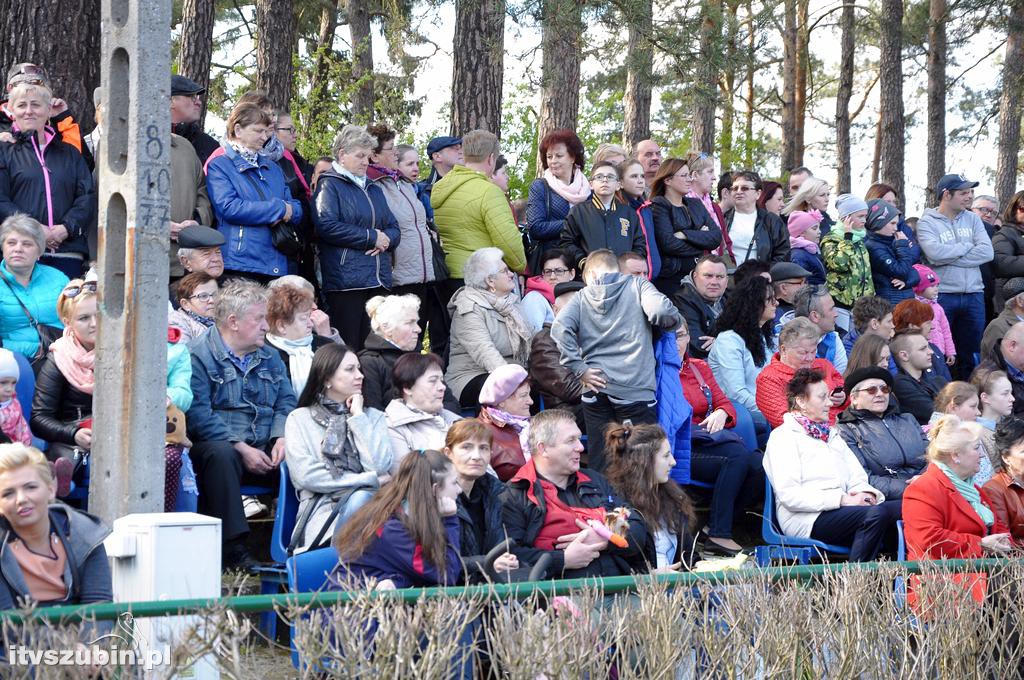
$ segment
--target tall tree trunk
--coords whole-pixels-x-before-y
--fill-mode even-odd
[[[881,151],[882,131],[882,121],[880,116],[876,121],[875,136],[875,141],[873,153],[871,176],[871,184],[879,182],[879,171]]]
[[[369,124],[373,120],[375,104],[373,58],[369,6],[367,0],[348,0],[347,4],[352,52],[352,79],[355,89],[351,97],[350,115],[353,122],[360,124]]]
[[[997,174],[996,172],[996,194],[1002,207],[1008,204],[1015,190],[1018,173],[1018,158],[1020,141],[1022,95],[1024,95],[1024,0],[1017,0],[1012,4],[1009,18],[1008,33],[1003,71],[1002,90],[1000,107]]]
[[[456,22],[453,46],[452,113],[451,134],[460,135],[475,129],[483,129],[501,135],[501,111],[503,88],[503,60],[505,0],[456,0]]]
[[[691,145],[694,150],[712,153],[715,147],[715,115],[717,99],[717,72],[720,60],[718,56],[719,49],[722,11],[721,0],[704,0],[702,10],[698,61],[693,88],[692,138]]]
[[[100,83],[101,34],[100,30],[101,0],[0,0],[0,15],[4,20],[4,28],[0,33],[0,63],[4,77],[8,68],[16,63],[29,62],[42,66],[47,70],[54,95],[67,101],[69,110],[86,133],[94,127],[93,91]]]
[[[624,100],[624,115],[623,146],[629,151],[639,142],[650,137],[650,117],[653,71],[653,49],[648,39],[652,31],[653,5],[652,0],[638,0],[635,5],[631,5],[632,14],[627,19],[629,25],[626,64],[627,73]]]
[[[722,111],[722,127],[719,144],[717,146],[720,159],[723,166],[732,166],[736,159],[734,147],[735,101],[737,50],[738,14],[739,0],[727,0],[728,6],[728,14],[723,16],[723,20],[727,22],[726,30],[724,63],[721,69]]]
[[[796,82],[798,40],[797,35],[796,0],[784,0],[784,16],[782,40],[783,44],[783,67],[781,169],[780,176],[786,176],[791,170],[799,165],[797,161]]]
[[[895,190],[902,207],[904,200],[904,161],[905,133],[902,72],[902,23],[904,11],[903,0],[882,0],[880,16],[880,106],[879,125],[881,129],[879,171],[881,181],[891,185]]]
[[[797,0],[797,63],[794,99],[795,112],[794,159],[794,166],[804,165],[803,159],[805,146],[805,127],[808,91],[808,79],[810,63],[810,56],[809,43],[810,38],[809,15],[809,0]]]
[[[837,170],[837,189],[839,193],[850,193],[852,184],[850,128],[850,105],[854,76],[854,30],[855,10],[852,4],[846,3],[842,10],[840,18],[841,40],[841,58],[835,115]]]
[[[256,82],[257,88],[266,92],[276,108],[285,110],[289,105],[292,89],[292,56],[295,46],[295,24],[293,0],[256,0],[256,20],[257,42],[256,61],[257,65]]]
[[[300,146],[306,140],[323,139],[329,137],[331,130],[331,111],[336,105],[336,99],[331,90],[331,68],[340,59],[334,47],[338,23],[338,16],[340,0],[327,0],[322,9],[318,36],[310,82],[310,89],[306,98],[307,106],[304,118],[301,122],[303,134],[300,140]]]
[[[184,0],[182,9],[181,39],[178,60],[178,73],[194,81],[206,90],[209,86],[212,53],[214,18],[215,13],[214,0]],[[201,126],[205,118],[208,99],[204,96],[200,122]]]
[[[747,63],[746,84],[746,95],[747,103],[745,111],[744,132],[744,167],[749,168],[754,167],[753,150],[753,129],[755,86],[754,78],[755,70],[756,34],[754,30],[754,13],[752,0],[746,0],[748,41],[746,59]]]
[[[927,64],[928,83],[927,90],[927,205],[936,205],[937,201],[934,193],[936,184],[945,173],[946,127],[945,123],[946,101],[946,74],[947,52],[946,25],[946,0],[930,0],[929,5],[928,53]]]
[[[541,92],[541,103],[538,128],[538,139],[543,139],[549,132],[564,128],[575,130],[578,122],[580,83],[580,62],[583,41],[582,4],[577,0],[544,0],[542,12],[542,48],[543,54]],[[537,174],[541,175],[543,168],[538,149]]]

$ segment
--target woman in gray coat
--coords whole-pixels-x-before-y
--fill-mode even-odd
[[[927,442],[917,421],[911,414],[901,414],[897,405],[889,401],[894,379],[888,371],[879,367],[871,366],[853,371],[845,380],[845,388],[851,399],[851,406],[838,416],[837,430],[867,473],[870,485],[883,492],[887,500],[901,499],[907,485],[924,471],[927,465],[925,454]]]
[[[285,452],[290,478],[299,495],[300,505],[291,544],[296,553],[329,545],[335,531],[372,498],[381,485],[388,481],[398,465],[392,455],[386,419],[381,411],[363,406],[362,375],[356,355],[343,345],[331,343],[315,352],[307,382],[298,402],[298,408],[289,415],[285,427]]]

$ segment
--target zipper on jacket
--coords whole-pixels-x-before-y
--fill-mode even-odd
[[[413,212],[414,219],[414,223],[420,244],[420,251],[423,276],[423,283],[426,283],[427,274],[423,239],[416,216],[415,206],[401,190],[399,185],[399,192],[409,205]]]
[[[44,182],[44,188],[47,207],[48,225],[51,230],[54,226],[53,219],[52,192],[49,172],[45,160],[44,153],[48,144],[44,143],[43,148],[39,148],[37,139],[34,135],[31,139],[32,148],[41,166]]]
[[[252,185],[256,190],[261,201],[266,201],[265,195],[259,185],[247,172],[247,170],[240,170],[240,172]],[[239,225],[238,240],[238,245],[235,252],[241,252],[244,238],[244,225]],[[261,180],[264,179],[261,173],[259,175]],[[258,168],[257,171],[259,173]]]
[[[371,212],[371,229],[376,230],[375,223],[376,225],[376,219],[375,208],[366,188],[360,186],[359,188],[364,194],[370,206]],[[376,276],[378,283],[381,287],[384,287],[380,274],[380,258],[383,252],[375,257]]]

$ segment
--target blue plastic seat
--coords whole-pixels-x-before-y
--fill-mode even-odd
[[[286,463],[281,463],[279,489],[271,538],[270,555],[274,563],[258,567],[254,572],[260,577],[260,595],[279,594],[282,585],[287,583],[285,563],[288,558],[287,550],[296,521],[298,510],[298,496],[289,476]],[[271,610],[260,613],[260,631],[272,640],[276,637],[278,616],[275,611]],[[242,488],[243,495],[264,495],[271,490],[262,487],[248,486]]]
[[[773,488],[766,476],[765,500],[762,521],[762,539],[766,545],[757,546],[755,550],[755,559],[759,567],[768,567],[773,560],[797,560],[800,565],[807,565],[815,556],[826,560],[829,554],[848,556],[850,551],[848,547],[832,545],[809,538],[793,537],[784,535],[777,522]]]
[[[308,551],[291,557],[286,560],[287,581],[289,592],[294,593],[316,592],[324,588],[327,583],[328,576],[338,563],[338,554],[332,547]],[[291,638],[292,664],[297,669],[302,669],[300,656],[294,642],[294,634]]]

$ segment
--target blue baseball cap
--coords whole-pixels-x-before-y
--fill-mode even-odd
[[[948,191],[956,191],[975,187],[979,186],[980,182],[972,182],[962,175],[958,174],[947,174],[940,179],[936,186],[936,196],[941,199],[943,192]]]
[[[449,147],[463,144],[461,137],[445,136],[440,136],[431,139],[427,146],[426,152],[428,157],[430,157],[435,153]]]

